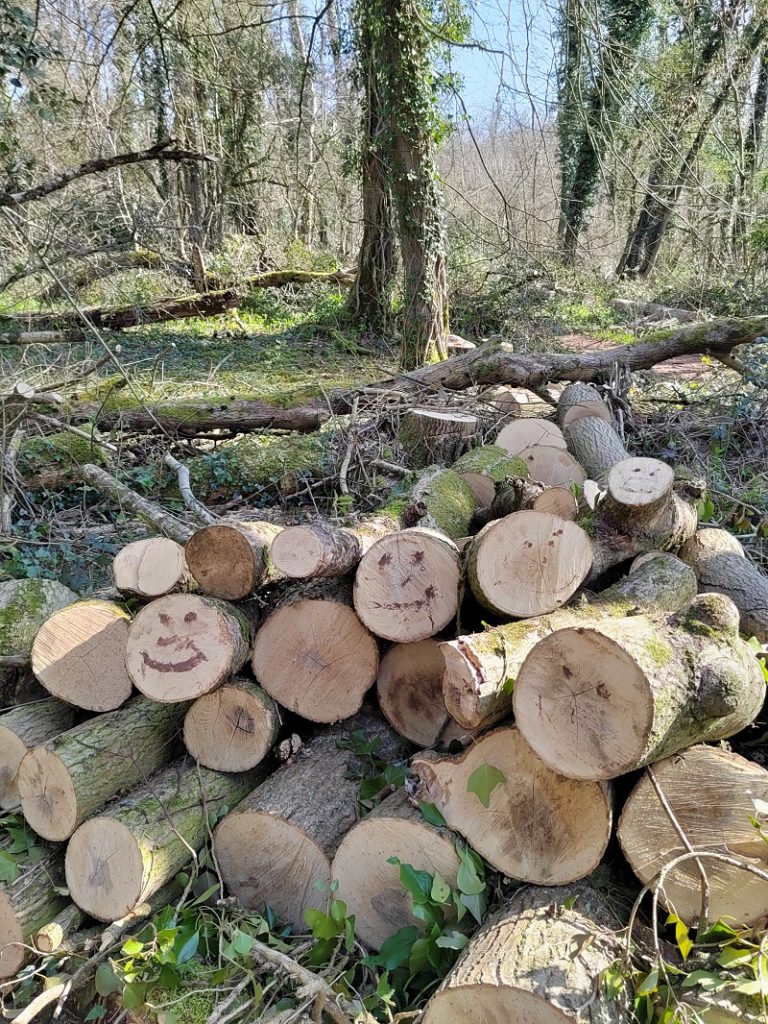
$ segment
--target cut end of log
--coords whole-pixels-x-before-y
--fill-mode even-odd
[[[550,487],[567,487],[573,484],[582,485],[586,479],[587,475],[584,469],[570,453],[559,447],[540,444],[526,448],[520,453],[520,457],[526,465],[530,479],[537,481]]]
[[[213,692],[199,697],[187,713],[184,722],[184,742],[189,752],[196,760],[209,769],[226,772],[245,771],[258,765],[268,753],[275,738],[279,719],[277,710],[270,697],[254,684],[244,681],[240,683],[225,684]]]
[[[276,569],[288,578],[297,579],[308,579],[326,576],[333,553],[330,549],[335,533],[324,527],[318,528],[312,524],[289,527],[283,530],[276,537],[271,547],[270,556]],[[351,544],[355,546],[355,539],[352,534],[342,532],[340,536],[348,538]]]
[[[382,657],[377,680],[377,690],[380,708],[392,727],[400,735],[420,747],[434,746],[445,726],[448,717],[443,700],[442,689],[445,661],[439,644],[431,638],[412,644],[396,644]]]
[[[23,813],[27,822],[36,833],[49,841],[64,841],[71,836],[78,823],[78,806],[76,793],[68,769],[58,756],[42,745],[29,751],[22,760],[17,778],[18,789]]]
[[[378,667],[378,644],[350,606],[340,601],[304,599],[275,610],[257,632],[252,654],[252,665],[255,676],[268,694],[285,707],[312,721],[330,723],[350,717],[360,709],[365,693],[374,683]]]
[[[575,1018],[568,1016],[545,999],[534,993],[509,987],[497,988],[480,984],[463,986],[437,993],[429,1003],[424,1016],[424,1024],[469,1024],[476,1021],[495,1022],[506,1024],[570,1024]]]
[[[127,700],[132,690],[132,683],[125,667],[129,620],[127,614],[118,606],[109,602],[92,600],[78,602],[56,612],[39,629],[32,648],[32,666],[34,674],[49,693],[69,703],[88,710],[99,712],[114,710]]]
[[[156,701],[175,702],[193,699],[214,689],[241,667],[248,654],[247,629],[231,610],[211,600],[194,595],[175,595],[157,599],[139,612],[130,628],[125,655],[128,672],[142,694]]]
[[[569,521],[576,521],[578,514],[578,502],[573,492],[564,486],[549,487],[534,498],[531,504],[531,510],[547,513]]]
[[[515,719],[527,741],[543,760],[571,778],[590,780],[610,779],[636,768],[646,748],[654,719],[654,699],[650,681],[635,659],[616,642],[596,629],[577,627],[559,630],[540,641],[527,657],[519,672],[514,692]]]
[[[620,461],[611,470],[608,477],[608,491],[612,498],[622,505],[637,508],[652,506],[665,499],[672,489],[674,478],[674,472],[669,466],[657,459],[635,457]]]
[[[601,400],[587,400],[572,406],[565,411],[561,421],[561,425],[564,430],[575,421],[583,418],[594,417],[602,419],[610,423],[612,419],[611,413],[607,406]]]
[[[6,811],[15,809],[19,804],[19,798],[17,780],[17,774],[21,762],[27,752],[27,746],[15,733],[0,725],[0,810]]]
[[[461,472],[460,475],[470,488],[477,499],[479,507],[484,508],[490,506],[495,496],[496,488],[493,478],[478,472]]]
[[[190,571],[201,589],[211,596],[227,600],[241,600],[251,595],[261,583],[266,572],[266,565],[263,554],[254,553],[252,539],[248,536],[245,526],[221,524],[200,528],[189,540],[186,547],[186,556]]]
[[[501,615],[524,618],[550,612],[563,604],[573,595],[589,573],[592,563],[592,547],[588,534],[577,525],[546,513],[525,510],[517,512],[491,523],[480,532],[470,550],[468,569],[469,582],[475,597],[485,606]]]
[[[67,847],[65,861],[66,883],[73,901],[85,912],[99,921],[111,923],[124,917],[141,901],[144,872],[142,857],[138,841],[122,823],[108,817],[96,817],[84,823],[75,831]]]
[[[503,448],[511,455],[516,455],[533,446],[547,446],[565,450],[567,446],[563,433],[556,424],[548,420],[528,418],[514,421],[503,428],[499,433],[493,443],[497,446]]]
[[[14,976],[23,965],[26,958],[27,952],[24,946],[24,936],[21,923],[10,899],[4,893],[0,892],[0,978],[9,978]]]
[[[438,533],[416,528],[383,537],[370,548],[361,561],[356,575],[354,593],[355,608],[361,620],[373,633],[386,639],[406,643],[427,639],[442,630],[456,616],[461,573],[458,550],[452,542]]]
[[[165,595],[182,586],[188,575],[183,546],[166,537],[154,537],[130,543],[119,551],[113,562],[113,571],[116,589],[124,593],[131,593],[150,599]]]
[[[328,886],[331,880],[331,862],[317,843],[299,828],[281,818],[265,812],[236,810],[224,818],[216,829],[214,840],[216,859],[227,887],[243,907],[262,913],[267,905],[281,918],[300,930],[306,927],[304,912],[311,908],[325,909],[328,897]],[[306,794],[305,799],[311,800],[311,794]]]

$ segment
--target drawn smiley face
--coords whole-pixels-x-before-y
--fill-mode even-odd
[[[187,611],[179,623],[172,614],[160,613],[158,617],[160,622],[165,629],[163,633],[155,637],[154,643],[159,651],[167,652],[164,658],[152,656],[146,649],[140,652],[144,666],[160,673],[185,673],[191,671],[204,662],[208,661],[208,657],[195,641],[194,636],[199,635],[201,624],[195,611]]]

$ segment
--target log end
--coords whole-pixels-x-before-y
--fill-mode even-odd
[[[17,774],[21,762],[27,752],[27,746],[14,732],[0,725],[0,811],[7,811],[15,809],[19,804],[19,797],[17,781]]]
[[[126,826],[113,818],[97,817],[87,821],[77,829],[68,843],[65,859],[65,871],[66,883],[73,901],[85,912],[99,921],[110,923],[125,917],[142,899],[144,868],[139,844]]]
[[[254,685],[225,684],[213,692],[199,697],[186,714],[183,730],[184,742],[189,752],[203,766],[216,771],[239,772],[248,770],[259,764],[268,753],[275,737],[278,718],[277,710],[269,697]]]
[[[380,707],[385,717],[398,734],[420,747],[434,746],[448,719],[442,695],[442,688],[445,663],[440,646],[432,638],[412,644],[395,644],[382,658],[377,679],[377,691]]]
[[[656,505],[667,497],[671,493],[674,481],[674,472],[669,466],[657,459],[636,457],[621,460],[610,470],[607,483],[609,495],[620,505],[638,509]]]
[[[78,802],[70,774],[62,760],[43,745],[31,749],[24,757],[19,767],[17,782],[22,811],[27,822],[36,833],[50,841],[65,841],[72,835],[78,823]]]
[[[203,592],[213,597],[235,601],[249,597],[260,584],[265,574],[265,563],[255,558],[252,547],[244,533],[234,525],[218,524],[202,528],[191,537],[186,546],[186,558],[191,573]]]
[[[9,978],[14,976],[23,965],[27,952],[24,946],[25,937],[19,918],[9,897],[0,891],[0,978]]]
[[[295,579],[310,579],[322,574],[327,562],[327,549],[318,533],[310,526],[299,526],[288,527],[276,536],[271,547],[270,556],[276,569],[287,577]]]
[[[165,537],[153,537],[148,539],[139,540],[127,545],[118,552],[113,563],[113,572],[116,589],[150,599],[164,595],[178,588],[188,574],[183,547],[175,541]]]

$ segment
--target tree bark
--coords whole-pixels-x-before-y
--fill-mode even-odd
[[[508,906],[483,926],[426,1007],[423,1024],[470,1024],[476,1020],[524,1021],[528,1024],[563,1024],[569,1020],[583,1024],[628,1024],[633,1019],[625,990],[613,998],[597,980],[624,955],[624,945],[616,933],[624,922],[618,921],[604,896],[592,888],[567,886],[563,888],[519,889],[513,895]]]
[[[0,888],[0,978],[9,978],[14,976],[26,960],[28,953],[23,944],[29,944],[35,932],[50,921],[70,903],[69,898],[61,893],[64,883],[63,852],[59,847],[45,850],[43,857],[35,863],[25,862],[18,879]]]
[[[699,595],[686,612],[666,619],[642,616],[603,620],[592,625],[562,628],[538,642],[519,671],[514,691],[515,720],[529,744],[548,765],[572,778],[606,780],[650,764],[694,743],[727,738],[749,725],[761,710],[766,692],[761,668],[750,648],[738,637],[738,611],[728,598],[713,594]]]
[[[52,696],[90,711],[112,711],[125,702],[131,694],[132,682],[125,665],[130,616],[121,606],[107,601],[89,600],[72,604],[56,612],[43,623],[34,640],[31,655],[32,669],[37,679]]]
[[[388,763],[400,755],[399,741],[385,724],[367,712],[312,739],[293,759],[281,767],[221,821],[214,835],[214,851],[224,882],[243,907],[261,912],[268,904],[280,918],[300,929],[305,927],[304,913],[308,908],[326,908],[331,880],[331,862],[341,840],[355,822],[359,782],[354,776],[365,769],[366,756],[354,752],[372,741],[379,745],[375,756]]]
[[[90,464],[85,464],[77,468],[77,473],[86,483],[100,491],[122,508],[126,509],[160,533],[183,545],[193,532],[192,528],[181,522],[158,506],[137,494],[105,470]]]
[[[616,584],[599,594],[587,598],[587,603],[560,609],[546,617],[498,626],[480,633],[463,636],[441,645],[446,664],[442,695],[448,712],[457,723],[467,729],[483,728],[502,720],[512,712],[514,686],[525,658],[540,640],[554,630],[569,626],[588,625],[604,617],[621,617],[639,612],[675,612],[691,602],[697,593],[695,576],[686,565],[672,555],[655,553]]]
[[[0,811],[13,810],[19,806],[17,774],[22,759],[31,747],[45,742],[71,728],[74,723],[75,711],[72,706],[53,698],[21,705],[0,715]]]
[[[423,926],[411,912],[409,896],[399,883],[399,867],[389,861],[393,857],[417,870],[439,876],[453,888],[456,884],[460,861],[454,846],[456,836],[447,829],[432,825],[410,803],[405,791],[401,789],[386,798],[364,819],[356,824],[341,841],[332,863],[331,876],[339,882],[338,896],[346,903],[349,914],[355,914],[355,935],[373,949],[379,949],[386,940],[402,928],[413,925]]]
[[[83,723],[42,745],[34,747],[25,757],[19,769],[18,786],[23,814],[31,827],[48,841],[66,841],[81,823],[117,794],[145,782],[149,776],[169,763],[178,752],[180,745],[180,728],[187,706],[160,704],[137,697],[121,708]]]
[[[425,751],[415,756],[410,767],[417,780],[416,797],[437,806],[449,827],[455,829],[496,869],[517,880],[537,884],[566,884],[587,876],[600,863],[611,835],[612,807],[610,791],[605,783],[569,779],[548,767],[526,743],[518,727],[501,727],[483,735],[462,754],[454,756]],[[478,773],[494,772],[493,784],[475,792]]]
[[[74,902],[96,920],[111,922],[122,918],[171,879],[203,845],[209,830],[209,817],[243,799],[265,776],[261,767],[245,773],[227,774],[209,771],[185,759],[172,765],[141,787],[80,826],[69,841],[65,861],[66,883]]]
[[[203,592],[213,597],[234,601],[248,599],[260,586],[279,578],[270,557],[270,547],[282,528],[267,521],[224,523],[206,526],[194,533],[187,543],[185,551],[187,563],[194,578]]]
[[[39,629],[51,615],[79,600],[78,595],[56,580],[30,579],[0,581],[0,668],[22,667],[30,663],[33,643]]]
[[[281,724],[279,708],[267,693],[255,683],[245,678],[236,678],[212,692],[199,697],[187,712],[184,721],[184,741],[188,751],[203,766],[216,771],[239,772],[254,768],[264,760],[278,736]]]
[[[627,800],[619,822],[618,838],[630,866],[644,885],[659,886],[661,902],[691,926],[699,920],[703,902],[701,867],[707,878],[708,923],[726,918],[733,927],[762,925],[768,915],[768,887],[765,881],[748,872],[714,859],[688,860],[666,872],[661,884],[659,874],[671,861],[687,853],[680,831],[694,850],[726,853],[768,872],[768,846],[752,823],[757,814],[757,801],[768,802],[768,771],[725,749],[698,745],[653,766],[653,781],[645,771]],[[660,799],[658,789],[669,806],[669,812]]]

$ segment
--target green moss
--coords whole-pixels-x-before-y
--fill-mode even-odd
[[[25,656],[29,654],[35,636],[40,626],[53,612],[72,603],[78,596],[58,582],[41,579],[8,580],[0,584],[0,656]]]
[[[645,647],[647,652],[653,660],[659,666],[663,666],[667,664],[672,660],[673,654],[671,646],[665,641],[657,639],[646,640]]]
[[[195,992],[183,993],[180,999],[177,993],[173,998],[173,1010],[174,1018],[181,1024],[207,1024],[215,1008],[217,1000],[216,993],[209,990],[204,992]],[[169,989],[154,989],[147,992],[146,999],[147,1003],[160,1006],[171,1001]]]
[[[477,499],[470,487],[454,469],[433,468],[424,473],[414,488],[412,494],[412,501],[422,503],[426,508],[426,514],[419,525],[440,530],[453,539],[457,539],[469,535],[472,518],[477,508]]]
[[[33,475],[45,469],[60,468],[65,469],[86,463],[106,465],[107,461],[104,448],[99,444],[94,442],[102,437],[92,424],[84,424],[78,429],[93,435],[94,441],[68,431],[62,431],[50,434],[26,437],[21,444],[19,452],[19,467],[23,475]]]
[[[509,478],[527,478],[529,474],[527,465],[524,460],[516,456],[510,456],[505,449],[494,445],[486,445],[471,450],[457,460],[451,468],[459,472],[469,472],[480,473],[488,476],[496,482]]]

